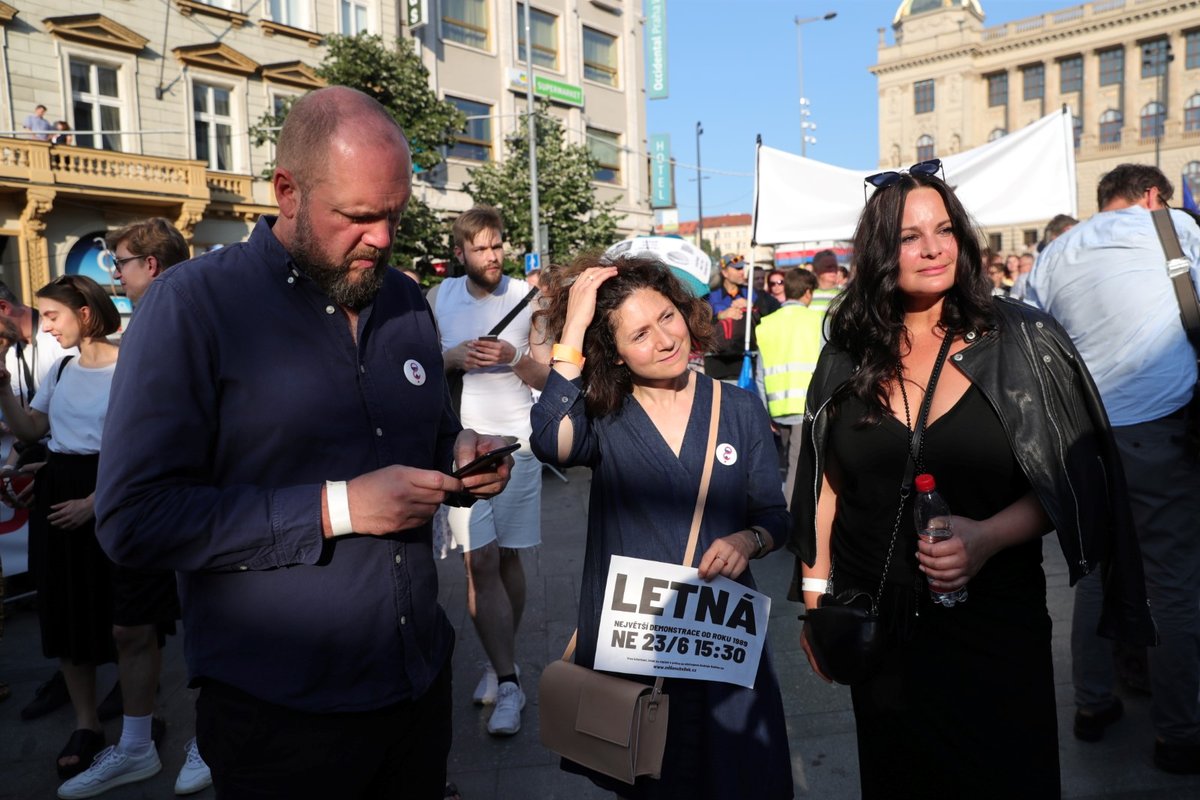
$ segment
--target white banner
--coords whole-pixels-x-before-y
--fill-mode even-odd
[[[611,560],[599,630],[594,667],[599,670],[642,675],[717,681],[753,688],[766,636],[771,602],[769,597],[722,576],[703,582],[694,568],[614,555]]]
[[[968,211],[982,227],[998,227],[1047,220],[1060,213],[1078,216],[1071,113],[1064,111],[1055,112],[1023,128],[976,148],[942,158],[946,179]],[[884,170],[849,170],[760,145],[757,159],[754,237],[758,245],[851,239],[865,202],[864,177]]]

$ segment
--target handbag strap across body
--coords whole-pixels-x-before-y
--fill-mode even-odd
[[[1168,209],[1162,208],[1151,211],[1153,222],[1167,262],[1166,267],[1174,289],[1180,313],[1182,323],[1189,340],[1200,349],[1200,300],[1191,279],[1190,263],[1183,252]]]
[[[692,564],[698,544],[699,534],[713,469],[717,439],[721,398],[721,381],[711,381],[713,391],[707,443],[705,450],[705,460],[688,538],[682,564],[688,567]],[[570,661],[576,648],[578,628],[573,633],[561,660]],[[656,698],[662,691],[663,677],[658,677],[655,682],[652,697]]]
[[[954,337],[952,332],[947,331],[940,346],[910,438],[909,452],[900,488],[900,497],[884,566],[876,593],[871,598],[871,611],[877,614],[892,559],[905,506],[912,491],[914,479],[918,469],[923,468],[923,454],[924,436],[931,404],[940,375]],[[831,554],[829,585],[833,587],[833,559]],[[898,367],[897,376],[903,390],[903,377]],[[907,411],[907,399],[905,395],[905,403]]]

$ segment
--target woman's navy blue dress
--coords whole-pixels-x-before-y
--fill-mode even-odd
[[[695,398],[680,453],[677,458],[636,400],[628,396],[620,410],[599,420],[586,417],[579,381],[568,381],[553,371],[533,413],[532,449],[542,461],[563,466],[586,465],[593,469],[586,549],[580,593],[576,663],[592,667],[610,557],[615,554],[670,563],[681,563],[705,460],[716,454],[706,453],[712,396],[712,380],[696,374]],[[666,751],[661,779],[640,779],[633,787],[564,760],[564,769],[586,775],[598,785],[631,798],[791,798],[793,794],[789,749],[779,685],[770,661],[770,649],[765,647],[753,690],[722,683],[667,678],[663,686],[671,701]],[[717,441],[719,450],[729,445],[737,458],[715,460],[694,564],[715,540],[756,524],[768,529],[777,545],[784,541],[789,525],[769,419],[757,396],[728,385],[723,390]],[[558,423],[568,416],[574,429],[573,449],[566,460],[558,459]],[[738,582],[756,589],[749,568]]]

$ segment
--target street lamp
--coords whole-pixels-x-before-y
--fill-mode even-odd
[[[801,156],[806,155],[806,145],[809,143],[816,144],[816,138],[809,136],[808,131],[816,129],[816,125],[807,120],[810,114],[808,100],[804,95],[802,43],[802,25],[814,22],[831,20],[837,16],[837,12],[829,12],[821,16],[802,18],[798,16],[794,18],[797,32],[797,49],[801,127]]]
[[[1169,65],[1174,58],[1168,41],[1160,57],[1155,54],[1148,54],[1143,57],[1143,71],[1154,67],[1156,71],[1156,101],[1157,109],[1154,122],[1155,154],[1155,167],[1160,168],[1160,154],[1161,140],[1166,119],[1166,102],[1164,98],[1164,83],[1166,79]]]

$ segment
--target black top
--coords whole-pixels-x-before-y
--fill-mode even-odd
[[[831,423],[827,450],[830,480],[840,489],[832,536],[835,571],[877,580],[883,569],[900,497],[900,490],[911,433],[903,422],[890,415],[877,424],[864,426],[859,422],[865,410],[863,403],[849,395],[839,405]],[[1031,488],[1014,456],[1000,421],[981,392],[973,385],[953,407],[927,427],[924,448],[924,470],[935,476],[938,490],[954,514],[974,519],[988,518],[1027,493]],[[920,573],[916,569],[916,534],[910,497],[903,512],[888,578],[889,583],[911,585]],[[972,588],[1011,559],[1011,552],[1022,548],[1009,548],[993,557],[971,583]],[[1040,550],[1040,540],[1031,543]]]

